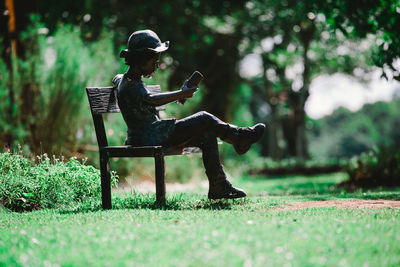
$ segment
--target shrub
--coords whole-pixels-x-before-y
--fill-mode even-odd
[[[63,24],[59,24],[54,31],[48,34],[48,29],[37,17],[33,16],[30,26],[21,35],[21,41],[24,45],[24,55],[13,59],[13,72],[7,68],[4,60],[0,57],[0,98],[5,100],[0,103],[0,141],[7,143],[13,148],[17,143],[25,143],[33,153],[44,153],[71,155],[77,151],[77,145],[86,144],[91,140],[91,127],[89,134],[86,134],[87,125],[92,126],[87,100],[84,88],[88,86],[111,85],[111,79],[118,72],[119,66],[113,44],[113,32],[104,29],[102,33],[96,41],[88,42],[84,37],[79,27]]]
[[[342,157],[350,159],[351,157],[360,155],[363,152],[367,153],[375,146],[399,146],[400,129],[396,126],[400,123],[400,99],[396,98],[390,102],[378,102],[364,105],[362,109],[356,112],[352,112],[344,108],[339,108],[330,115],[316,121],[313,121],[314,127],[311,133],[310,139],[310,151],[313,157]]]
[[[366,153],[361,154],[359,157],[355,157],[351,159],[347,172],[348,172],[350,179],[342,184],[343,186],[352,187],[359,187],[368,188],[384,186],[400,186],[400,148],[379,148]]]
[[[83,202],[92,202],[99,201],[101,194],[100,175],[99,171],[92,166],[88,166],[80,162],[75,157],[65,162],[54,157],[51,159],[45,154],[37,157],[37,163],[19,154],[3,153],[0,156],[0,201],[5,207],[14,211],[25,211],[44,208],[72,207]],[[112,185],[116,186],[117,177],[115,173],[112,173]]]

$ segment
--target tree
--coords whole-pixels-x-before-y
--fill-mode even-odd
[[[322,6],[319,1],[314,0],[309,2],[313,7],[316,12],[323,13],[327,17],[327,21],[333,29],[338,29],[346,35],[356,35],[360,37],[365,37],[371,34],[376,38],[376,43],[378,47],[372,51],[374,63],[383,70],[383,76],[387,78],[392,77],[397,80],[400,80],[400,71],[399,67],[395,65],[400,56],[400,40],[398,37],[400,34],[400,3],[396,0],[377,1],[371,0],[334,0],[328,1]]]
[[[332,114],[313,122],[316,125],[310,132],[314,137],[310,143],[310,150],[314,157],[349,158],[357,156],[362,152],[366,152],[370,151],[375,147],[399,147],[399,131],[397,126],[400,118],[400,100],[396,99],[391,102],[378,102],[370,104],[365,104],[360,110],[353,112],[342,107],[335,110]]]
[[[18,126],[16,123],[16,101],[17,103],[14,85],[12,83],[14,72],[13,74],[12,58],[24,58],[26,50],[25,45],[21,42],[20,35],[27,27],[30,21],[29,14],[30,14],[36,11],[36,0],[28,1],[29,2],[18,0],[7,0],[2,2],[0,8],[0,31],[2,39],[2,52],[1,56],[6,66],[8,77],[4,77],[6,72],[3,72],[3,79],[7,79],[7,100],[4,104],[8,106],[5,108],[6,114],[2,127],[5,123],[9,126],[5,129],[1,130],[0,139],[5,146],[8,147],[12,144],[15,138],[13,131],[15,131]],[[29,89],[29,85],[25,85],[25,89]],[[26,104],[30,99],[24,99]]]
[[[261,77],[253,78],[250,82],[254,90],[270,107],[269,149],[268,155],[276,158],[282,155],[282,148],[278,146],[279,131],[281,126],[289,155],[302,160],[308,157],[306,134],[306,116],[304,108],[309,94],[309,87],[313,78],[322,73],[331,73],[339,71],[347,73],[351,73],[355,67],[367,68],[369,64],[364,51],[360,51],[350,37],[347,38],[328,29],[324,16],[312,12],[313,8],[307,2],[289,1],[272,1],[267,3],[262,1],[249,4],[248,36],[252,39],[249,43],[248,50],[259,55],[262,63]]]
[[[58,28],[62,28],[71,23],[79,26],[82,39],[88,48],[93,41],[100,39],[100,32],[103,27],[114,33],[114,40],[117,48],[113,59],[118,57],[119,50],[126,42],[127,38],[132,31],[146,28],[150,28],[157,32],[162,40],[170,40],[172,45],[167,55],[173,60],[167,62],[171,74],[169,78],[170,88],[181,86],[184,80],[196,69],[200,70],[206,77],[202,91],[204,100],[201,108],[210,111],[222,119],[229,120],[231,95],[238,83],[237,64],[239,60],[238,45],[242,38],[239,21],[243,3],[227,1],[211,1],[206,5],[200,5],[200,1],[188,1],[182,0],[171,2],[162,2],[151,0],[144,5],[139,1],[110,1],[106,0],[94,1],[90,0],[83,3],[77,3],[73,1],[63,1],[57,2],[45,1],[32,1],[33,10],[40,15],[42,21],[51,36],[57,35]],[[48,92],[42,92],[43,87],[35,74],[39,72],[37,64],[43,61],[34,34],[25,40],[27,54],[31,56],[26,63],[32,75],[26,71],[21,74],[25,83],[17,86],[23,90],[18,96],[20,101],[18,110],[20,115],[16,119],[27,128],[32,151],[43,149],[48,152],[50,148],[39,144],[54,142],[53,138],[46,137],[46,127],[38,127],[42,125],[37,120],[43,112],[38,112],[37,105],[37,100]],[[73,87],[78,86],[85,87],[81,83],[82,74],[64,80],[65,72],[59,72],[61,80],[59,87],[66,87],[66,83],[76,81]],[[58,122],[63,121],[56,118],[46,118],[45,123],[50,122],[54,119]],[[17,1],[20,9],[25,7],[22,2]],[[114,71],[109,73],[109,80],[115,75]],[[22,37],[17,34],[17,39],[21,43]],[[226,30],[224,24],[229,24],[230,28]],[[76,60],[76,56],[71,56],[70,60]],[[56,55],[61,54],[69,49],[65,49]],[[79,46],[83,53],[88,52]],[[33,61],[34,56],[41,60]],[[91,61],[86,63],[90,69]],[[71,113],[79,108],[74,108]],[[63,116],[68,117],[68,113]]]
[[[116,47],[120,47],[126,43],[127,38],[132,31],[140,29],[149,28],[158,33],[161,39],[171,41],[171,47],[167,53],[172,57],[173,61],[169,67],[171,73],[168,84],[170,88],[181,86],[183,82],[194,70],[199,69],[205,76],[204,83],[204,101],[202,101],[201,108],[211,112],[222,119],[229,119],[230,109],[230,97],[238,83],[237,64],[240,58],[237,48],[242,38],[240,18],[244,3],[237,1],[208,1],[206,5],[196,1],[178,0],[174,2],[150,0],[146,2],[126,0],[116,1],[86,1],[83,6],[74,2],[63,2],[55,7],[52,1],[39,1],[39,11],[45,21],[50,23],[49,28],[53,29],[59,20],[75,24],[80,23],[84,29],[84,33],[92,39],[98,36],[98,29],[105,25],[116,32],[115,39]]]

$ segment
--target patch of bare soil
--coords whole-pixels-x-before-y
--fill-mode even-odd
[[[276,210],[293,210],[310,208],[321,207],[335,207],[345,209],[354,209],[367,208],[371,209],[380,208],[389,208],[387,207],[396,208],[400,208],[400,201],[390,200],[370,200],[352,199],[346,200],[337,200],[315,201],[297,202],[287,203],[282,207],[276,208]]]

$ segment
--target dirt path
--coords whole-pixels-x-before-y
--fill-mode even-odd
[[[311,208],[318,207],[334,207],[346,209],[350,209],[369,208],[373,209],[376,208],[385,208],[389,207],[394,208],[400,208],[400,201],[388,200],[369,200],[353,199],[348,200],[337,200],[317,201],[295,202],[285,204],[283,207],[276,208],[275,210],[291,210]]]

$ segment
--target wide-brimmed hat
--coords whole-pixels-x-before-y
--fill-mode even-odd
[[[128,40],[127,49],[121,51],[120,57],[124,57],[131,52],[146,51],[152,51],[158,53],[165,51],[169,48],[169,41],[162,42],[156,33],[150,30],[141,30],[135,32],[131,34]]]

